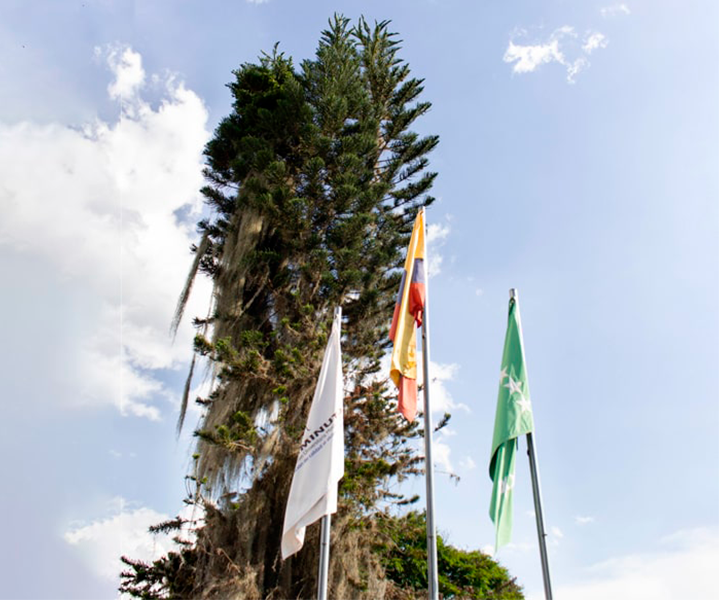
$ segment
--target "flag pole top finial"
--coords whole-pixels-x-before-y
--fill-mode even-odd
[[[518,298],[518,293],[516,288],[510,288],[509,293],[510,298],[513,299],[517,300]]]

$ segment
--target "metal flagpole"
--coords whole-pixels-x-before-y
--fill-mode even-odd
[[[321,530],[320,553],[318,583],[318,592],[317,596],[318,600],[327,600],[327,588],[328,578],[329,556],[331,515],[327,514],[321,519]]]
[[[423,315],[422,337],[424,384],[423,388],[424,408],[424,428],[426,484],[426,508],[428,583],[428,594],[430,600],[438,600],[439,589],[438,582],[437,553],[436,532],[434,514],[434,485],[432,443],[432,420],[430,410],[430,397],[429,390],[430,386],[429,363],[428,291],[429,287],[427,268],[428,258],[425,252],[423,262],[425,281],[425,297]],[[427,225],[425,221],[425,229],[423,239],[424,244],[427,233]]]
[[[546,544],[546,539],[547,535],[544,528],[539,477],[537,470],[536,456],[532,432],[526,435],[528,450],[528,454],[530,465],[536,520],[540,551],[544,587],[546,600],[552,600],[552,595],[548,560]]]
[[[546,540],[547,535],[544,526],[539,476],[537,466],[537,462],[533,436],[532,432],[526,434],[532,484],[534,504],[541,560],[544,588],[546,600],[552,600],[552,594],[550,580],[549,566],[547,553]],[[510,289],[510,296],[518,304],[518,294],[516,288]]]

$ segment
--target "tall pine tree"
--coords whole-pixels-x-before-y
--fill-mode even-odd
[[[242,64],[229,87],[233,98],[232,113],[220,123],[205,150],[207,185],[202,190],[213,215],[199,224],[202,239],[174,321],[178,324],[194,278],[200,273],[213,278],[213,301],[206,318],[196,318],[195,358],[186,387],[179,427],[184,418],[195,360],[209,360],[213,381],[212,394],[196,400],[206,408],[197,436],[194,501],[205,507],[205,522],[195,543],[150,565],[124,559],[131,568],[125,575],[123,590],[141,596],[283,598],[311,597],[315,594],[318,551],[318,527],[309,528],[304,549],[284,562],[279,557],[285,504],[335,305],[343,305],[343,349],[347,396],[345,400],[346,473],[341,483],[339,513],[333,521],[333,549],[330,572],[331,597],[378,598],[395,596],[378,553],[376,513],[390,502],[408,502],[388,489],[391,483],[419,472],[419,462],[410,440],[420,432],[400,418],[378,372],[380,359],[387,350],[387,333],[399,279],[398,271],[417,209],[433,202],[428,194],[436,174],[427,171],[429,153],[438,143],[437,136],[421,136],[411,130],[416,120],[430,109],[430,103],[418,101],[424,87],[398,55],[398,39],[383,21],[372,26],[362,19],[353,27],[345,17],[335,16],[322,36],[315,57],[297,67],[277,49],[254,64]],[[178,520],[157,527],[176,529]]]

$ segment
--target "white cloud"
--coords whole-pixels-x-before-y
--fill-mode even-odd
[[[627,15],[631,12],[627,5],[623,3],[619,3],[606,7],[601,8],[600,12],[603,18],[610,18],[622,15]]]
[[[446,386],[446,382],[454,380],[457,373],[460,367],[458,364],[440,364],[430,360],[429,370],[431,379],[430,394],[430,403],[432,413],[439,413],[452,412],[454,409],[463,410],[470,413],[469,407],[462,403],[455,402]],[[423,386],[424,380],[424,371],[422,367],[422,356],[420,355],[418,359],[418,384]]]
[[[107,49],[95,48],[96,57],[101,57],[105,53],[108,64],[115,75],[115,80],[108,85],[108,93],[111,99],[134,99],[145,82],[145,72],[142,66],[141,56],[128,47],[120,47],[116,46]]]
[[[428,225],[427,232],[427,243],[430,244],[438,240],[444,240],[449,234],[451,229],[449,225],[445,224],[437,223],[432,224]]]
[[[459,464],[460,468],[468,471],[476,469],[476,464],[474,460],[469,456],[467,456],[461,460]]]
[[[194,531],[202,522],[201,510],[191,506],[185,506],[179,515],[189,521],[180,532],[153,535],[147,530],[151,526],[169,520],[169,516],[146,507],[134,505],[121,497],[116,497],[108,503],[106,508],[107,516],[85,525],[77,525],[68,529],[63,535],[63,539],[70,545],[75,547],[91,572],[105,580],[118,581],[120,572],[126,567],[119,559],[123,555],[133,559],[148,562],[158,558],[169,551],[177,548],[177,544],[171,539],[176,536],[191,541],[194,535]]]
[[[718,566],[719,558],[717,529],[704,529],[684,530],[660,540],[655,551],[617,557],[594,565],[582,571],[576,572],[577,581],[564,584],[554,589],[554,597],[558,600],[574,600],[578,598],[585,600],[674,600],[681,598],[697,600],[716,600],[720,592],[718,581]],[[540,600],[543,596],[539,593],[533,596],[529,596],[528,600]]]
[[[450,446],[441,440],[435,439],[433,442],[433,461],[435,465],[440,467],[443,472],[447,473],[454,474],[454,468],[450,459],[451,451]]]
[[[595,49],[601,49],[606,47],[608,43],[607,38],[603,34],[598,32],[593,32],[595,33],[590,33],[586,36],[585,41],[582,47],[583,51],[588,54],[592,53]]]
[[[450,233],[451,229],[449,224],[436,223],[428,224],[426,242],[427,246],[428,262],[427,268],[429,277],[434,277],[440,274],[443,260],[440,250],[444,244],[446,239]],[[446,219],[450,220],[450,216],[446,214]]]
[[[532,45],[516,45],[511,40],[503,58],[504,62],[511,63],[515,63],[512,69],[514,73],[525,73],[534,71],[540,65],[554,61],[564,64],[564,58],[559,49],[558,40],[552,40],[546,44]]]
[[[595,518],[592,516],[579,516],[579,515],[574,517],[574,522],[578,525],[584,525],[595,522]]]
[[[555,62],[565,67],[568,83],[575,83],[576,75],[589,67],[590,63],[586,56],[598,49],[605,48],[608,43],[607,38],[600,32],[588,32],[580,43],[574,28],[570,26],[563,26],[553,31],[546,41],[527,44],[520,44],[511,39],[503,57],[504,62],[512,64],[512,72],[521,74],[533,72],[538,69],[541,65]],[[527,31],[521,30],[513,34],[513,38],[527,36]]]
[[[537,551],[537,542],[510,542],[510,543],[498,550],[511,555],[520,555],[529,553]]]
[[[450,458],[452,450],[449,444],[449,440],[457,436],[457,432],[446,425],[433,436],[434,463],[441,466],[443,471],[451,474],[455,474],[455,468]],[[421,453],[424,453],[424,444],[423,442]]]
[[[137,457],[137,454],[134,452],[129,452],[125,454],[122,452],[118,451],[114,449],[110,449],[109,454],[115,459],[119,460],[126,457],[131,459]]]
[[[454,401],[450,393],[445,386],[445,382],[453,380],[459,368],[457,364],[444,364],[434,363],[431,359],[430,368],[432,380],[431,393],[430,397],[432,414],[451,412],[455,409],[471,412],[469,408],[465,405]],[[433,462],[440,467],[444,472],[454,474],[455,469],[451,459],[452,449],[448,442],[456,436],[456,432],[447,426],[433,436]],[[386,379],[390,366],[390,354],[388,353],[382,358],[380,372],[373,375],[374,380]],[[418,384],[422,386],[424,377],[422,358],[421,353],[418,357]],[[475,467],[473,460],[469,456],[466,461],[461,461],[461,466],[469,470]],[[417,449],[420,456],[424,456],[424,440],[417,440]],[[421,392],[418,398],[418,409],[422,412],[423,397]],[[434,427],[439,423],[437,417],[434,421]],[[394,385],[390,382],[391,390],[395,391]],[[416,418],[422,419],[422,415]]]
[[[576,75],[588,67],[590,63],[587,59],[583,57],[579,57],[571,63],[566,65],[567,69],[567,79],[568,83],[574,83]]]
[[[548,541],[551,546],[558,546],[560,543],[560,539],[564,538],[564,534],[560,528],[556,526],[551,526],[549,532]]]
[[[458,364],[444,364],[436,363],[431,360],[429,366],[432,383],[430,387],[430,402],[432,414],[451,412],[455,410],[463,410],[470,413],[470,408],[461,403],[456,403],[444,383],[454,379],[459,368]],[[456,472],[450,457],[451,449],[446,440],[455,437],[456,432],[446,426],[436,434],[433,446],[434,456],[433,454],[434,463],[442,467],[445,472],[452,473]],[[418,385],[422,386],[424,382],[424,371],[422,367],[422,355],[418,356]],[[419,452],[424,456],[424,446],[422,440],[418,441]],[[418,402],[425,402],[421,394]]]
[[[198,191],[202,184],[203,147],[209,136],[206,110],[201,99],[172,76],[165,77],[165,96],[155,109],[141,95],[146,79],[140,55],[125,46],[96,51],[97,56],[104,58],[114,77],[107,90],[110,97],[121,104],[121,118],[115,123],[96,121],[76,128],[57,123],[42,126],[31,122],[0,125],[0,247],[10,252],[23,252],[47,263],[76,289],[82,289],[93,307],[84,314],[83,331],[69,338],[62,352],[72,358],[77,372],[68,375],[73,405],[116,406],[122,413],[157,419],[162,415],[155,403],[165,395],[157,370],[174,369],[189,359],[193,329],[188,321],[181,326],[174,346],[168,333],[174,307],[191,260],[189,247],[196,238],[193,225],[179,221],[176,211],[182,209],[195,218],[203,205]],[[205,313],[210,283],[200,280],[187,310],[189,315]],[[37,177],[37,164],[42,165],[42,177]]]

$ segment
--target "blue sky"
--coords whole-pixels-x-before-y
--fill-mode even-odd
[[[115,598],[118,553],[150,557],[170,546],[145,534],[146,527],[182,509],[191,436],[174,437],[178,400],[190,355],[191,327],[181,327],[174,345],[167,332],[187,267],[199,210],[203,145],[229,108],[230,71],[276,43],[297,62],[311,55],[331,13],[391,20],[415,75],[425,78],[425,95],[434,107],[417,128],[441,136],[431,160],[439,174],[430,211],[434,271],[429,287],[436,408],[454,413],[450,425],[437,440],[437,525],[450,542],[470,549],[491,547],[494,533],[487,512],[492,485],[487,474],[509,287],[519,288],[554,587],[558,599],[718,598],[718,5],[709,1],[472,2],[457,0],[201,2],[5,1],[0,6],[0,260],[6,284],[1,298],[6,340],[0,355],[6,414],[0,423],[5,537],[0,559],[6,570],[2,598]],[[536,600],[542,589],[527,464],[518,461],[514,541],[497,555]],[[209,288],[206,282],[196,287],[187,315],[204,314]]]

